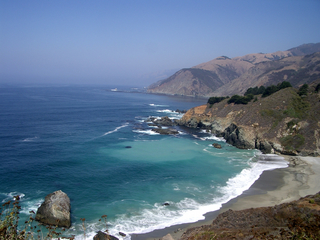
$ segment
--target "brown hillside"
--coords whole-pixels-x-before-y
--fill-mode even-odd
[[[314,87],[311,86],[308,96],[299,96],[294,88],[287,88],[279,91],[265,98],[259,96],[256,101],[253,100],[246,105],[240,104],[228,104],[226,99],[221,102],[212,105],[202,106],[191,109],[183,116],[178,124],[195,128],[204,128],[219,136],[223,137],[231,144],[239,148],[255,148],[259,149],[265,153],[277,153],[299,155],[309,155],[316,156],[320,155],[320,93],[314,93]]]

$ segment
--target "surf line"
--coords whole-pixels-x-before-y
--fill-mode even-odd
[[[118,131],[120,129],[128,126],[129,124],[130,123],[126,123],[118,127],[113,130],[110,131],[103,134],[103,136],[105,136]]]

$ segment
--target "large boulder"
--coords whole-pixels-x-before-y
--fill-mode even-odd
[[[226,141],[228,143],[238,148],[243,149],[253,149],[255,146],[253,141],[253,143],[248,139],[247,138],[245,134],[245,131],[233,123],[232,123],[220,134],[216,135],[219,137],[223,137]]]
[[[212,143],[213,147],[220,149],[223,147],[221,145],[217,143],[213,143],[213,145]]]
[[[64,227],[68,228],[71,226],[70,211],[71,207],[70,204],[70,200],[66,193],[65,193],[60,190],[59,190],[49,194],[45,197],[45,200],[38,209],[36,214],[36,218],[35,219],[40,222],[47,225],[52,225],[60,227]]]
[[[111,235],[109,235],[101,231],[97,231],[99,232],[93,237],[93,240],[119,240],[119,239]]]

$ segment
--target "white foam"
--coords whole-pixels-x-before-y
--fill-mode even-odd
[[[126,123],[118,127],[111,131],[107,132],[104,134],[103,135],[103,136],[111,134],[118,131],[120,129],[128,126],[130,124]]]
[[[0,193],[0,195],[3,195],[4,196],[2,200],[2,202],[6,202],[10,200],[10,201],[14,200],[14,196],[17,196],[17,194],[20,198],[21,199],[25,197],[25,194],[16,192],[11,192],[9,193]]]
[[[212,136],[204,137],[205,140],[213,140],[218,141],[225,142],[227,141],[223,138],[221,137],[217,137],[214,135],[210,135]]]
[[[29,215],[30,211],[38,212],[37,211],[37,210],[40,206],[44,200],[44,199],[27,200],[26,198],[26,200],[21,202],[22,208],[20,212],[25,214]]]
[[[211,134],[208,136],[204,137],[200,137],[194,134],[192,136],[203,141],[212,140],[224,142],[226,142],[226,140],[224,138],[220,137],[216,137],[215,135]],[[201,132],[206,133],[207,133],[206,130],[201,130]]]
[[[140,134],[155,135],[160,135],[160,134],[154,131],[150,130],[133,130],[133,132],[140,133]]]
[[[216,197],[206,204],[202,204],[190,198],[186,198],[177,203],[169,202],[171,206],[163,206],[160,203],[156,204],[148,209],[144,209],[133,216],[120,215],[115,221],[110,223],[111,225],[109,229],[110,234],[119,238],[119,239],[123,239],[118,233],[123,232],[127,234],[147,233],[157,229],[162,229],[174,225],[193,222],[204,219],[204,214],[208,212],[220,209],[223,204],[240,195],[246,190],[250,188],[253,183],[259,178],[263,171],[268,170],[287,167],[287,163],[283,159],[279,158],[275,160],[270,160],[270,156],[262,156],[258,155],[258,161],[250,163],[250,167],[244,169],[238,174],[228,180],[225,186],[215,187],[221,193],[221,197]],[[174,185],[174,190],[180,190],[178,186]],[[128,235],[125,239],[131,239]],[[268,159],[268,161],[266,161],[262,158]]]
[[[31,142],[36,140],[37,139],[39,138],[36,136],[35,137],[27,138],[23,139],[22,142]]]
[[[175,113],[175,112],[169,109],[165,109],[163,110],[157,110],[157,112],[164,113]]]
[[[163,105],[153,104],[149,104],[149,106],[156,107],[167,107],[169,105]]]

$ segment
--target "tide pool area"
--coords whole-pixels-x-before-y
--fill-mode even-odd
[[[127,234],[126,239],[130,239],[130,235],[136,233],[144,233],[178,224],[193,222],[203,219],[205,213],[217,210],[225,203],[240,195],[252,185],[265,170],[287,167],[283,160],[265,161],[257,150],[240,150],[205,131],[175,127],[180,134],[174,135],[163,135],[153,132],[147,121],[150,117],[159,118],[165,116],[174,119],[183,116],[176,109],[184,110],[207,103],[205,99],[198,99],[124,92],[118,91],[108,91],[103,87],[12,87],[0,88],[0,201],[4,202],[16,195],[21,195],[22,216],[27,217],[30,210],[36,211],[47,194],[57,190],[67,193],[71,200],[72,216],[72,226],[65,234],[76,235],[76,239],[84,239],[81,218],[86,218],[86,239],[94,236],[97,231],[105,229],[105,225],[99,221],[102,215],[107,215],[109,233],[121,239],[119,232]],[[222,149],[213,148],[212,143],[221,143]]]

